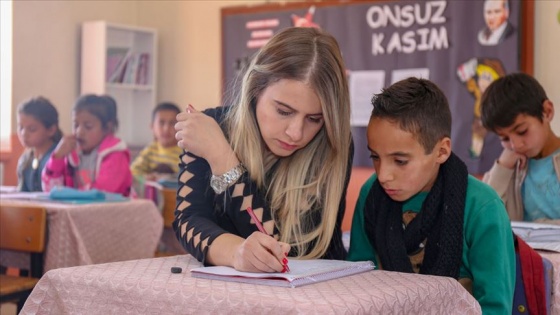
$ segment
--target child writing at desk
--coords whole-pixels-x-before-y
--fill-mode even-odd
[[[118,125],[116,101],[109,96],[101,96],[89,94],[78,98],[73,109],[73,134],[64,136],[56,147],[43,172],[42,177],[45,190],[49,191],[56,186],[68,186],[82,190],[97,189],[108,192],[119,193],[125,196],[129,195],[132,182],[132,176],[129,169],[130,155],[126,143],[113,135]]]
[[[367,142],[376,172],[362,187],[353,219],[348,260],[373,260],[380,269],[451,277],[458,280],[479,302],[484,314],[511,314],[516,271],[513,235],[503,203],[493,189],[468,174],[466,166],[451,150],[451,114],[446,97],[436,85],[425,79],[409,78],[394,84],[373,97],[373,109],[367,130]]]
[[[274,35],[252,60],[243,78],[239,98],[233,105],[199,112],[192,107],[178,115],[177,136],[179,146],[187,151],[181,158],[176,214],[174,226],[177,236],[187,251],[205,264],[229,266],[241,271],[260,272],[280,272],[289,270],[287,257],[344,259],[346,254],[342,241],[341,224],[344,213],[345,191],[348,184],[352,160],[350,125],[350,103],[344,64],[338,44],[332,35],[314,28],[287,28]],[[261,223],[266,233],[259,232],[257,226]],[[251,208],[255,215],[256,221],[250,216]]]
[[[495,81],[487,88],[482,98],[482,122],[484,127],[496,133],[500,138],[504,149],[490,171],[486,173],[483,179],[496,190],[503,200],[512,221],[540,221],[547,223],[560,224],[560,138],[553,131],[550,124],[554,116],[554,106],[537,80],[527,74],[516,73],[510,74]]]
[[[142,182],[144,179],[151,180],[157,180],[171,174],[176,175],[179,170],[179,156],[184,152],[181,148],[177,146],[177,141],[175,138],[175,131],[174,127],[177,121],[176,116],[180,113],[180,109],[173,103],[165,102],[157,105],[152,112],[152,122],[151,126],[154,136],[154,141],[140,152],[131,165],[131,171],[136,181]]]
[[[52,103],[47,99],[43,97],[34,97],[22,103],[18,106],[17,119],[17,132],[19,140],[25,149],[18,161],[17,167],[18,185],[18,191],[42,191],[41,173],[52,153],[62,136],[62,133],[58,125],[58,112]]]

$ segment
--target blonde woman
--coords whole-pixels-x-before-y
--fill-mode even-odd
[[[288,257],[344,259],[346,255],[341,236],[341,223],[344,213],[345,195],[350,173],[353,151],[351,143],[349,97],[344,63],[336,40],[329,34],[314,28],[287,28],[277,34],[256,54],[245,73],[237,100],[232,106],[215,108],[200,112],[191,106],[177,116],[176,133],[178,145],[187,151],[181,157],[176,214],[174,226],[178,239],[187,251],[204,264],[230,266],[242,271],[261,272],[283,272],[287,270]]]

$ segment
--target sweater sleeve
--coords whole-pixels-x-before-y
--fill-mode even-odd
[[[505,200],[509,185],[513,182],[514,171],[513,169],[509,169],[501,165],[496,161],[490,170],[483,175],[483,181],[492,187],[498,194],[503,200]]]
[[[275,231],[274,224],[263,197],[255,190],[256,184],[250,178],[246,172],[239,178],[237,182],[220,194],[216,194],[210,186],[211,170],[206,160],[185,152],[181,157],[177,201],[173,226],[177,237],[184,248],[192,255],[200,261],[205,262],[208,248],[217,237],[225,233],[231,233],[245,238],[259,229],[255,226],[246,210],[250,205],[263,224],[269,235],[273,235]]]
[[[220,194],[216,194],[210,186],[211,172],[210,164],[204,159],[186,152],[180,157],[177,197],[175,215],[173,226],[177,237],[182,246],[199,261],[206,263],[206,257],[208,249],[216,238],[225,233],[231,233],[246,238],[258,229],[246,210],[250,205],[270,236],[277,237],[277,232],[268,207],[263,194],[257,190],[257,186],[246,172],[232,185]],[[221,123],[223,119],[224,109],[211,109],[204,112]]]
[[[374,173],[364,184],[361,188],[358,200],[355,207],[351,228],[351,232],[349,253],[347,259],[353,261],[358,261],[371,260],[377,265],[375,249],[370,242],[367,236],[365,227],[364,212],[371,208],[372,200],[367,197],[371,196],[370,192],[374,182],[377,177]]]
[[[65,186],[65,178],[67,169],[66,165],[67,163],[64,157],[62,158],[55,158],[54,155],[51,155],[44,168],[42,172],[42,187],[44,192],[48,192],[52,190],[55,186]]]
[[[509,219],[502,203],[497,197],[481,205],[475,205],[476,210],[465,227],[465,244],[468,248],[464,253],[463,259],[469,267],[473,282],[473,295],[480,304],[484,314],[511,314],[514,289],[515,285],[515,255],[513,237]]]

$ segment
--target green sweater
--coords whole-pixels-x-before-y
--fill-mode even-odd
[[[467,278],[472,280],[472,294],[480,304],[484,314],[512,314],[512,308],[516,274],[515,250],[510,222],[502,201],[495,191],[489,186],[469,175],[468,182],[464,215],[464,232],[462,261],[460,269],[460,278]],[[353,218],[348,259],[354,261],[371,260],[377,264],[376,250],[370,243],[364,225],[364,213],[365,201],[377,176],[373,174],[366,182],[361,189]],[[403,209],[419,212],[428,193],[422,192],[408,199],[403,205]]]

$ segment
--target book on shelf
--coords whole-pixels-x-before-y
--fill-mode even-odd
[[[139,58],[139,62],[137,70],[136,79],[136,84],[143,85],[147,85],[148,83],[148,78],[149,56],[151,56],[147,53],[142,53]]]
[[[126,69],[125,73],[121,82],[123,83],[130,84],[136,84],[136,74],[138,66],[139,59],[139,55],[137,54],[132,54],[128,60],[127,59]]]
[[[129,55],[130,55],[130,49],[122,47],[111,47],[107,49],[106,64],[106,82],[115,82],[117,78],[120,74],[125,66]]]
[[[372,270],[376,267],[372,261],[361,261],[355,262],[349,261],[316,259],[310,260],[302,260],[290,259],[288,264],[291,272],[283,273],[262,273],[242,272],[230,267],[220,266],[200,267],[191,269],[191,275],[196,278],[203,278],[207,279],[256,284],[263,285],[287,287],[296,287],[325,281],[344,277]]]

